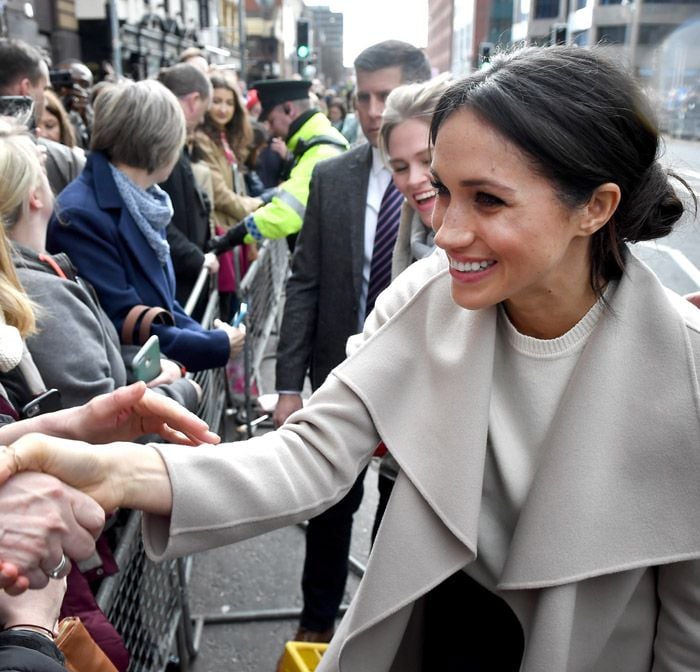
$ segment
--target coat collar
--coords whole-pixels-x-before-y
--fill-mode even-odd
[[[170,306],[175,292],[175,279],[172,264],[169,259],[165,268],[159,264],[157,257],[125,206],[110,170],[108,158],[104,153],[94,150],[89,153],[83,177],[92,185],[97,203],[102,210],[119,210],[117,221],[119,235],[143,267],[143,276],[159,295],[163,306]]]
[[[690,338],[696,341],[700,314],[674,303],[652,273],[630,254],[627,268],[608,309],[601,318],[581,356],[545,444],[545,455],[517,524],[500,586],[505,589],[536,588],[567,583],[603,574],[700,556],[700,531],[696,520],[700,507],[698,435],[700,411],[695,355]],[[496,308],[470,312],[454,305],[450,297],[450,280],[438,253],[427,264],[443,266],[335,373],[363,399],[381,435],[413,489],[442,523],[442,537],[454,536],[465,548],[465,557],[476,554],[496,325]],[[372,555],[381,555],[381,530]],[[429,571],[423,577],[427,587],[434,578]],[[414,551],[429,554],[431,546]]]
[[[102,152],[93,150],[88,155],[86,165],[84,171],[86,179],[92,179],[95,194],[98,205],[103,209],[118,208],[123,208],[123,204],[110,170],[107,156]]]

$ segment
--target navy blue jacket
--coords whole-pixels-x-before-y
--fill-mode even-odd
[[[229,358],[229,341],[224,330],[204,330],[199,323],[189,317],[175,299],[175,278],[171,259],[163,267],[124,204],[112,176],[107,158],[103,153],[92,151],[89,156],[83,174],[59,194],[48,229],[47,248],[51,253],[66,252],[78,269],[78,273],[94,286],[102,306],[120,333],[123,321],[131,308],[139,304],[162,307],[174,314],[175,326],[154,324],[151,331],[159,336],[161,351],[170,358],[179,361],[192,371],[224,366]]]

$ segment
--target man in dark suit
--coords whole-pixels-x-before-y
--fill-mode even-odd
[[[392,177],[376,148],[386,96],[399,84],[430,79],[429,62],[421,51],[406,43],[391,40],[368,47],[355,59],[357,115],[367,142],[338,157],[321,162],[314,168],[306,213],[293,260],[292,274],[287,284],[285,307],[277,354],[276,383],[279,399],[273,418],[277,427],[302,406],[301,392],[308,372],[313,390],[321,385],[330,371],[344,359],[347,338],[362,330],[367,306],[367,292],[378,212],[382,197]],[[330,640],[345,588],[353,517],[362,500],[364,471],[346,496],[330,509],[309,521],[306,538],[306,556],[302,580],[304,606],[295,640],[321,642]]]
[[[205,252],[207,243],[211,237],[210,220],[211,205],[195,179],[192,168],[189,147],[186,143],[174,168],[167,180],[159,185],[170,196],[173,207],[173,217],[167,229],[167,236],[176,277],[176,298],[181,305],[185,305],[204,266],[211,274],[217,273],[219,266],[217,256],[212,252]],[[212,87],[209,79],[200,69],[188,63],[181,63],[159,71],[158,80],[175,94],[183,110],[189,137],[202,121],[210,103]],[[200,319],[207,302],[207,292],[204,290],[193,314],[194,319]]]
[[[10,38],[0,38],[0,96],[24,96],[32,99],[34,103],[32,125],[41,118],[44,110],[44,91],[49,85],[49,68],[36,49],[22,40]],[[37,138],[37,143],[46,149],[45,166],[52,191],[57,194],[80,174],[86,161],[66,146],[45,138]]]

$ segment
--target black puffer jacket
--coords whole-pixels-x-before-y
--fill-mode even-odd
[[[0,632],[0,672],[67,672],[67,668],[63,666],[64,659],[62,654],[53,642],[43,635],[29,631],[13,630]]]

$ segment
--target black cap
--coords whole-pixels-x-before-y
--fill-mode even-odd
[[[300,100],[306,98],[312,83],[306,80],[293,80],[271,79],[267,80],[257,81],[251,84],[250,88],[256,90],[262,107],[262,110],[259,116],[259,121],[264,121],[269,113],[275,106],[288,101]]]

